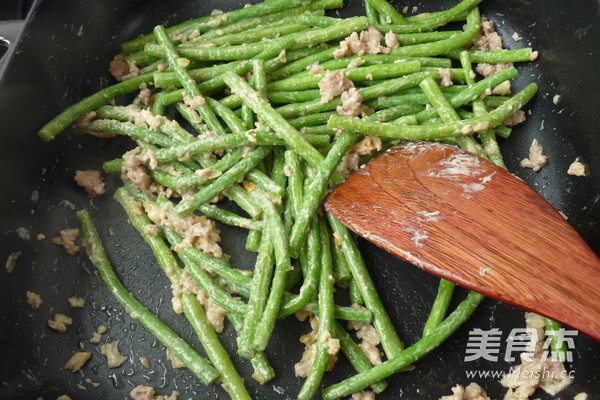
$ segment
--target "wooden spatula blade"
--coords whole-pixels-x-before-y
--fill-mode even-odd
[[[423,142],[409,144],[387,151],[353,174],[329,195],[325,203],[326,209],[352,230],[391,253],[431,273],[491,297],[537,312],[578,329],[596,340],[600,339],[600,260],[576,232],[554,208],[522,181],[500,167],[456,147],[434,143]]]

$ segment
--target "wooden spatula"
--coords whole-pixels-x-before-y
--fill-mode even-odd
[[[575,328],[600,342],[600,260],[576,232],[554,208],[522,181],[500,167],[456,147],[443,144],[420,142],[407,144],[387,151],[354,173],[328,196],[324,207],[353,231],[393,254],[431,273],[488,296],[541,314]]]

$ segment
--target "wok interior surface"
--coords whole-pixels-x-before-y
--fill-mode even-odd
[[[70,128],[51,143],[42,143],[35,134],[40,127],[63,108],[113,82],[107,71],[109,61],[118,51],[118,43],[151,30],[155,24],[169,25],[219,9],[240,8],[246,1],[101,1],[68,0],[60,3],[42,0],[34,11],[0,86],[0,187],[1,261],[20,251],[13,273],[0,268],[0,399],[53,399],[64,393],[75,399],[125,399],[132,388],[142,383],[156,388],[159,395],[178,390],[183,398],[228,398],[218,385],[205,387],[186,369],[173,370],[161,345],[125,314],[107,293],[83,252],[71,258],[49,240],[62,229],[78,226],[72,207],[90,209],[119,277],[138,299],[198,349],[192,330],[171,309],[169,283],[159,274],[152,254],[110,195],[119,184],[117,175],[107,177],[107,194],[90,201],[72,179],[76,169],[99,169],[103,161],[119,156],[133,145],[125,139],[102,140],[73,134]],[[537,62],[518,66],[521,76],[516,80],[517,86],[535,80],[541,89],[529,107],[534,113],[501,144],[507,165],[563,213],[597,253],[600,249],[600,182],[599,178],[600,116],[595,102],[600,84],[595,74],[599,59],[597,49],[600,42],[600,6],[596,0],[579,1],[576,7],[565,1],[487,0],[480,8],[495,23],[508,48],[532,46],[542,54]],[[469,330],[501,328],[504,341],[511,328],[524,327],[523,311],[488,299],[470,320],[440,348],[417,363],[415,370],[390,377],[388,389],[377,398],[433,399],[450,392],[452,385],[478,381],[493,398],[502,398],[504,391],[496,378],[467,378],[467,371],[508,371],[502,352],[497,362],[464,360]],[[410,345],[420,338],[423,324],[436,293],[438,280],[365,242],[359,242],[375,282],[401,337]],[[255,398],[295,398],[303,381],[294,377],[293,364],[300,359],[304,346],[297,340],[309,327],[290,317],[278,323],[267,352],[278,377],[263,387],[250,378],[251,366],[235,354],[235,332],[229,325],[221,337]],[[575,339],[577,350],[568,368],[574,372],[575,382],[559,396],[567,399],[584,390],[593,396],[600,385],[600,346],[580,335]],[[117,340],[129,360],[122,368],[109,370],[97,347],[87,341],[100,324],[109,328],[102,342]],[[251,269],[254,257],[244,251],[244,232],[221,225],[224,252],[232,255],[232,265]],[[518,167],[533,138],[540,139],[550,163],[538,173]],[[74,351],[92,351],[93,355],[81,373],[74,374],[61,368]],[[46,323],[58,311],[69,315],[75,320],[66,334],[50,331]],[[456,4],[452,1],[395,3],[398,7],[416,6],[420,12],[441,10]],[[323,385],[332,384],[352,374],[351,368],[342,356],[333,374],[326,374]],[[579,156],[592,174],[584,179],[566,175],[567,166]],[[43,302],[39,310],[32,310],[24,299],[27,289],[40,294]],[[362,14],[362,1],[350,0],[340,15]],[[84,309],[71,309],[66,302],[70,296],[85,297]],[[30,230],[31,240],[22,240],[15,231],[19,226]],[[142,355],[150,359],[151,367],[145,370],[138,361]],[[509,39],[515,31],[523,38],[519,43]],[[36,240],[37,234],[45,234],[46,240]],[[561,100],[555,105],[552,100],[558,94]],[[461,290],[455,297],[457,301],[465,294]]]

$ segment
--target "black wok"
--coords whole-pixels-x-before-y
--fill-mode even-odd
[[[72,181],[75,169],[98,169],[102,161],[120,155],[130,144],[123,139],[107,140],[72,135],[70,128],[52,143],[42,143],[36,135],[38,129],[60,110],[112,82],[106,69],[120,42],[150,30],[155,24],[171,24],[218,9],[239,8],[245,0],[101,1],[66,0],[37,2],[0,82],[0,260],[4,263],[11,253],[20,252],[12,274],[0,267],[0,399],[53,399],[64,393],[75,399],[126,399],[131,388],[139,384],[154,386],[161,395],[177,389],[183,398],[228,398],[219,386],[204,387],[187,370],[172,370],[163,349],[110,298],[83,254],[70,257],[48,240],[62,229],[78,226],[69,204],[90,209],[116,268],[126,287],[196,347],[191,330],[170,309],[170,290],[166,279],[159,275],[153,257],[109,194],[90,201]],[[521,65],[517,85],[536,80],[541,90],[530,106],[532,113],[525,125],[517,127],[510,138],[500,143],[509,169],[529,183],[564,214],[596,252],[600,251],[600,114],[597,103],[600,86],[597,71],[600,60],[600,3],[596,0],[565,1],[561,0],[487,0],[481,8],[497,25],[509,48],[531,45],[542,54],[536,64]],[[438,350],[417,363],[417,369],[389,378],[390,388],[378,398],[437,399],[457,383],[480,382],[494,399],[502,398],[504,391],[494,378],[467,378],[467,371],[507,371],[510,364],[503,361],[464,361],[469,330],[501,328],[505,339],[511,328],[525,326],[521,310],[487,299],[472,318]],[[410,344],[418,339],[437,286],[438,280],[364,242],[360,242],[366,261],[401,336]],[[299,360],[303,349],[297,338],[308,328],[289,318],[279,323],[267,352],[278,375],[274,382],[262,387],[249,378],[252,369],[237,356],[233,357],[255,398],[294,398],[303,382],[293,376],[293,363]],[[600,387],[600,345],[580,335],[575,339],[577,350],[570,365],[576,381],[559,396],[565,399],[583,391],[596,396]],[[106,340],[120,339],[120,347],[130,360],[121,368],[109,371],[96,346],[87,341],[101,323],[109,328]],[[224,248],[236,266],[252,266],[252,256],[243,253],[243,233],[223,226]],[[551,162],[538,173],[518,167],[534,137],[543,144]],[[83,349],[94,354],[82,373],[74,374],[61,368],[73,352]],[[56,311],[71,315],[75,322],[65,335],[48,330],[47,321]],[[396,4],[420,7],[419,11],[439,10],[454,5],[455,1],[415,1]],[[589,166],[590,176],[577,179],[566,174],[567,166],[578,157]],[[325,376],[325,386],[352,374],[344,359],[334,373]],[[34,312],[24,300],[27,289],[41,294],[43,305]],[[350,0],[339,14],[346,16],[362,12],[362,1]],[[70,309],[66,298],[79,295],[87,300],[84,309]],[[230,327],[221,335],[229,350],[233,348],[234,333]],[[22,226],[31,232],[31,240],[23,240],[16,232]],[[151,362],[150,369],[141,368],[138,358],[145,355]],[[118,177],[108,178],[109,193],[118,186]],[[509,39],[515,31],[523,38],[519,43]],[[561,95],[558,104],[552,102],[554,95]],[[45,234],[46,240],[36,240],[37,234]]]

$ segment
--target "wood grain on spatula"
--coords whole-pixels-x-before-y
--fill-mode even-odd
[[[522,181],[500,167],[456,147],[434,143],[411,143],[387,151],[354,173],[328,196],[324,207],[353,231],[393,254],[429,272],[486,295],[536,312],[571,326],[600,342],[600,260],[576,232],[554,208]]]

